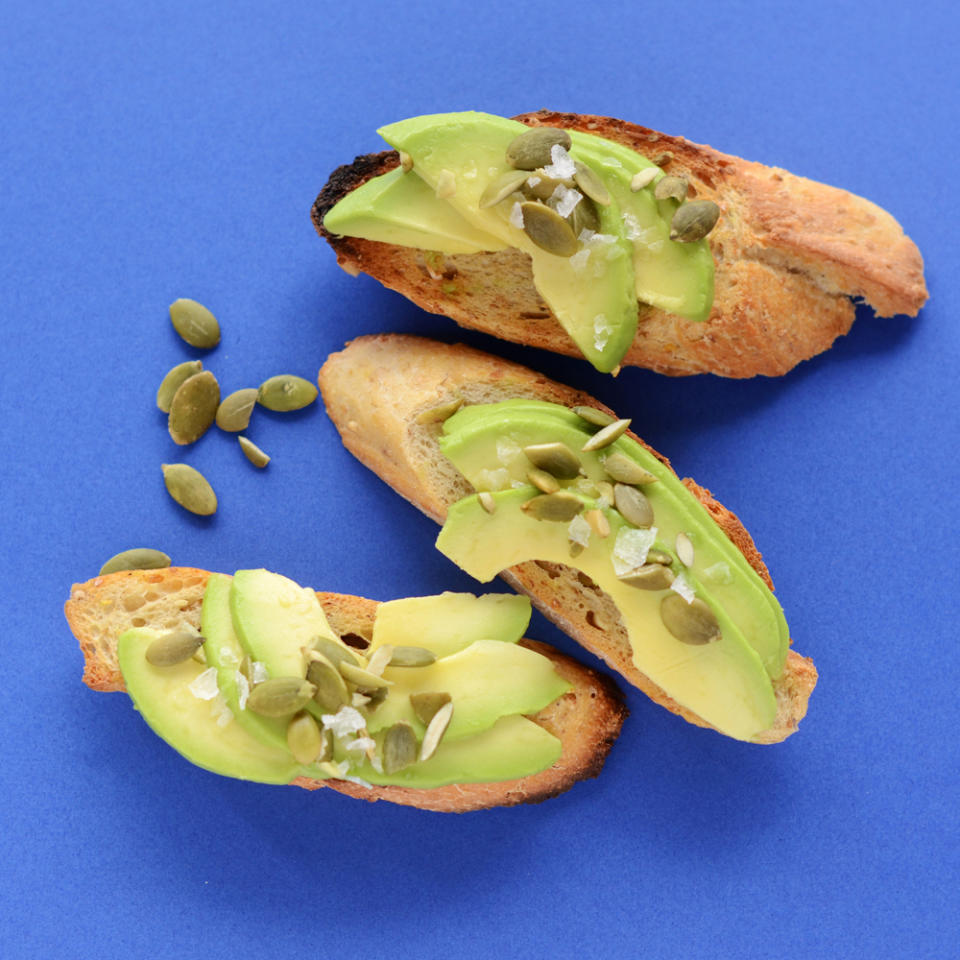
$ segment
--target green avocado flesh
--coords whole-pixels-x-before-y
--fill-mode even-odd
[[[596,430],[567,408],[541,401],[519,400],[464,408],[446,421],[439,446],[477,490],[490,492],[497,507],[491,515],[473,495],[452,506],[437,542],[438,549],[476,578],[485,582],[508,566],[534,559],[576,567],[598,584],[616,603],[630,638],[636,666],[677,701],[728,735],[749,740],[772,724],[777,710],[770,680],[781,674],[789,640],[783,612],[771,592],[701,505],[668,468],[637,442],[625,436],[599,451],[583,453],[581,448]],[[683,644],[668,631],[660,617],[660,603],[672,590],[642,590],[618,579],[614,555],[622,568],[631,566],[629,551],[618,545],[628,543],[632,529],[616,509],[600,499],[597,482],[607,480],[602,461],[615,451],[628,457],[658,479],[642,488],[654,514],[653,548],[670,554],[672,571],[683,576],[698,598],[708,604],[720,627],[721,639],[703,645]],[[586,549],[571,557],[569,523],[537,520],[519,507],[539,492],[526,483],[531,464],[523,450],[527,445],[561,441],[580,458],[583,476],[567,483],[567,489],[582,499],[585,510],[601,509],[612,530],[605,539],[591,532]],[[684,568],[676,554],[677,534],[686,534],[695,549],[692,567]]]
[[[545,252],[509,219],[515,203],[513,195],[486,209],[480,209],[480,198],[490,182],[512,169],[504,158],[508,144],[528,127],[518,122],[475,111],[415,117],[380,129],[385,140],[414,159],[412,172],[405,174],[399,169],[371,180],[350,193],[328,213],[323,223],[330,232],[448,253],[475,252],[513,247],[531,255],[535,286],[584,356],[600,371],[614,370],[633,341],[637,326],[637,299],[697,321],[709,315],[713,288],[713,261],[707,241],[683,244],[669,241],[669,223],[677,202],[654,200],[652,189],[630,190],[633,174],[654,165],[624,146],[572,130],[570,156],[588,167],[603,180],[610,194],[610,204],[596,206],[600,229],[570,258]],[[456,187],[452,196],[443,190],[452,175]],[[468,235],[462,227],[466,222],[476,232]]]
[[[154,667],[145,658],[146,647],[162,633],[145,629],[128,631],[119,642],[120,665],[130,696],[153,730],[188,759],[213,772],[268,783],[288,783],[296,777],[356,777],[369,784],[393,784],[426,789],[453,783],[504,781],[531,775],[551,766],[560,754],[560,741],[521,713],[535,713],[570,689],[547,658],[515,644],[531,613],[525,598],[453,594],[394,602],[394,628],[374,621],[381,644],[435,647],[440,658],[427,667],[387,667],[382,676],[392,684],[385,700],[376,707],[360,705],[340,711],[360,720],[358,729],[335,730],[333,762],[298,764],[287,748],[286,731],[290,717],[269,718],[247,709],[243,678],[237,667],[247,654],[272,677],[305,675],[305,651],[317,638],[342,643],[329,626],[315,593],[284,577],[261,570],[247,570],[230,577],[212,574],[204,598],[202,621],[206,666],[192,659],[175,666]],[[375,768],[363,750],[350,749],[352,739],[366,737],[380,759],[387,729],[399,720],[409,723],[419,741],[426,730],[413,711],[409,695],[421,692],[450,694],[454,714],[434,756],[390,773]],[[418,619],[430,627],[419,643],[410,632]],[[325,712],[312,702],[308,707],[322,725]],[[407,622],[401,616],[404,604],[412,615]],[[449,625],[450,640],[444,639],[443,622]]]

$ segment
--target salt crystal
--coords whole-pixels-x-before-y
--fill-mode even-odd
[[[576,170],[574,162],[561,144],[554,144],[551,148],[551,157],[552,163],[544,167],[544,173],[549,177],[560,180],[573,178],[575,174]]]
[[[594,346],[596,350],[601,351],[604,349],[614,328],[607,320],[604,314],[598,314],[594,319],[593,327],[594,331]]]
[[[239,661],[235,653],[230,647],[222,646],[220,649],[220,659],[226,663],[238,663]]]
[[[695,590],[682,571],[675,578],[671,584],[670,589],[682,597],[688,604],[692,603],[695,596]]]
[[[537,186],[541,182],[541,178],[535,175],[530,177],[526,181],[527,185],[532,188]]]
[[[195,697],[202,700],[212,700],[218,695],[219,691],[217,680],[217,669],[214,667],[210,667],[198,675],[190,684],[188,688]]]
[[[656,540],[657,528],[639,529],[627,527],[621,527],[616,536],[612,558],[615,572],[618,576],[626,575],[641,566],[646,562],[647,555]]]
[[[590,249],[582,248],[569,258],[569,262],[574,271],[579,272],[584,269],[590,256]]]
[[[251,679],[254,684],[263,682],[269,678],[269,673],[265,663],[258,661],[251,661]]]
[[[727,563],[723,561],[719,561],[706,569],[704,573],[706,577],[715,582],[723,584],[729,584],[733,582],[733,575]]]
[[[511,210],[509,217],[509,223],[518,229],[523,229],[524,223],[523,211],[519,202],[515,202]]]
[[[568,527],[568,539],[572,542],[580,545],[584,547],[588,546],[591,532],[591,527],[587,520],[579,513],[573,518]]]
[[[236,671],[235,678],[238,694],[238,705],[241,710],[245,709],[250,690],[250,685],[246,676],[241,671]]]
[[[211,715],[215,718],[216,725],[221,728],[227,726],[233,719],[233,714],[222,694],[218,693],[212,701]]]
[[[578,239],[581,243],[585,244],[589,243],[595,234],[595,232],[587,228],[583,228],[579,234]]]
[[[555,211],[561,216],[565,218],[569,216],[582,198],[582,194],[575,190],[570,189],[562,184],[558,184],[550,198],[556,203]]]
[[[507,467],[515,460],[523,455],[522,449],[518,443],[505,435],[497,438],[496,445],[497,459],[503,466]]]
[[[330,729],[338,739],[343,739],[364,729],[366,721],[359,711],[349,706],[344,706],[335,714],[324,714],[321,718],[324,729]]]
[[[372,738],[366,737],[359,737],[346,744],[345,749],[350,750],[366,751],[367,749],[371,749],[376,746],[375,742]]]
[[[633,214],[627,212],[622,215],[622,220],[625,226],[625,233],[628,239],[632,241],[639,241],[642,235],[642,231],[638,221]]]
[[[617,239],[616,235],[600,233],[595,233],[591,238],[591,242],[601,244],[610,244],[615,243]]]
[[[475,485],[478,491],[496,491],[505,489],[510,486],[510,476],[509,472],[505,467],[494,470],[485,469],[478,471]]]
[[[383,772],[383,766],[381,758],[375,755],[369,761],[371,766],[377,773],[382,774]]]

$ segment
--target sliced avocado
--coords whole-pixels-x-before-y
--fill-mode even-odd
[[[584,498],[584,509],[603,509],[612,531],[605,540],[592,535],[586,547],[575,558],[571,558],[567,523],[536,520],[519,507],[538,492],[530,486],[492,493],[496,511],[488,513],[473,494],[452,505],[436,544],[439,550],[476,578],[486,582],[506,567],[534,559],[574,566],[591,578],[615,602],[630,639],[635,665],[674,699],[724,733],[747,741],[772,725],[777,710],[769,676],[759,656],[704,583],[688,573],[698,597],[710,606],[721,629],[720,638],[708,643],[694,645],[680,642],[665,626],[660,616],[660,603],[670,590],[652,591],[630,586],[617,578],[610,555],[620,529],[627,526],[616,511],[600,507],[596,501]]]
[[[189,761],[214,773],[258,782],[280,784],[289,782],[304,771],[286,750],[268,746],[233,719],[223,724],[218,722],[218,712],[211,700],[198,699],[189,687],[208,668],[192,659],[178,665],[161,667],[153,666],[146,660],[145,650],[161,632],[147,629],[133,629],[122,634],[118,641],[118,660],[127,690],[137,709],[155,732]]]
[[[324,227],[332,233],[451,254],[465,254],[503,250],[508,244],[475,226],[463,217],[447,202],[437,198],[436,193],[417,175],[404,173],[400,167],[374,178],[349,193],[330,210],[324,219]]]
[[[393,684],[386,699],[368,719],[368,729],[372,734],[401,721],[409,722],[420,738],[425,728],[416,717],[410,703],[410,695],[440,691],[450,694],[455,709],[444,742],[468,737],[491,727],[500,717],[516,714],[535,714],[571,688],[557,673],[552,662],[540,654],[519,645],[492,640],[477,640],[464,650],[441,658],[429,666],[415,668],[387,667],[382,676]]]
[[[477,640],[490,639],[513,644],[525,634],[531,615],[529,598],[511,594],[488,594],[477,597],[472,594],[448,592],[437,596],[407,598],[385,602],[378,606],[369,653],[384,643],[423,647],[443,658],[464,649]]]
[[[376,785],[396,785],[425,789],[459,783],[508,781],[532,775],[546,769],[560,757],[562,746],[560,741],[541,726],[523,716],[506,716],[497,721],[493,727],[472,737],[449,742],[445,738],[431,759],[413,764],[391,775],[379,773],[366,761],[351,770],[351,774]]]
[[[693,566],[685,571],[688,579],[704,586],[758,654],[772,678],[781,675],[790,637],[780,604],[742,554],[723,533],[704,508],[669,468],[638,442],[625,435],[600,451],[583,453],[582,448],[595,430],[568,408],[543,401],[522,399],[465,407],[445,421],[439,444],[444,454],[478,490],[504,489],[525,481],[532,465],[522,450],[525,446],[559,440],[578,456],[586,479],[574,482],[590,493],[597,481],[608,479],[602,463],[613,452],[624,454],[658,479],[643,490],[653,509],[659,542],[674,556],[677,534],[685,533],[695,547]]]

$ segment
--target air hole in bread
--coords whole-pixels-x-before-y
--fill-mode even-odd
[[[137,594],[133,594],[123,598],[122,603],[125,610],[131,612],[137,609],[143,605],[145,601],[144,596]]]
[[[148,591],[145,595],[145,600],[149,602],[154,602],[160,598],[160,594],[155,591]]]
[[[340,639],[346,644],[351,647],[362,650],[369,647],[370,642],[367,638],[355,633],[347,633],[342,635]]]
[[[146,625],[146,620],[142,618],[138,617],[137,618],[133,618],[131,622],[133,627],[142,627]]]
[[[548,562],[538,560],[533,562],[544,571],[551,579],[555,579],[560,576],[560,571],[555,565]]]
[[[581,571],[577,571],[577,577],[581,585],[587,589],[594,591],[598,590],[597,584],[586,574]]]
[[[600,623],[594,611],[591,610],[587,612],[585,619],[588,625],[599,631],[603,632],[605,629]]]
[[[172,593],[180,591],[183,587],[183,582],[180,580],[175,578],[164,582],[159,586],[165,593]]]

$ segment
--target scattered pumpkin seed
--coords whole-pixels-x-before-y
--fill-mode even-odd
[[[655,591],[668,589],[676,577],[670,567],[655,563],[648,563],[628,573],[618,577],[621,582],[641,589]]]
[[[561,490],[555,493],[538,495],[520,505],[521,509],[538,520],[545,521],[568,522],[582,510],[584,505],[583,501],[572,493]]]
[[[599,538],[604,539],[610,535],[611,529],[609,521],[601,509],[591,509],[584,514],[585,518]]]
[[[708,200],[691,201],[680,206],[675,213],[671,221],[670,232],[669,236],[671,240],[685,243],[698,241],[706,237],[714,227],[719,217],[720,209],[715,202]]]
[[[451,702],[451,694],[444,692],[428,692],[424,693],[411,694],[409,698],[415,714],[422,723],[427,726],[441,707]]]
[[[633,485],[645,485],[657,482],[657,477],[643,468],[628,456],[618,451],[613,451],[603,461],[604,470],[612,479],[618,482]]]
[[[403,721],[391,726],[385,734],[382,747],[382,759],[384,772],[389,775],[403,769],[416,761],[418,746],[416,736],[411,726]]]
[[[574,181],[582,193],[601,206],[608,206],[611,201],[610,195],[601,177],[586,164],[576,161]]]
[[[377,676],[382,676],[383,671],[390,663],[394,648],[391,644],[384,644],[376,649],[371,655],[367,663],[366,668],[369,672]]]
[[[656,185],[654,189],[654,197],[659,200],[671,198],[683,203],[687,197],[689,185],[687,179],[683,177],[669,175],[662,178]]]
[[[238,666],[238,672],[244,676],[251,688],[254,685],[252,659],[248,653],[241,660]]]
[[[550,254],[561,257],[569,257],[576,253],[580,246],[572,226],[556,212],[542,203],[529,201],[519,204],[523,215],[523,230],[534,244]]]
[[[350,703],[350,694],[343,678],[338,669],[339,663],[335,665],[318,651],[310,651],[306,674],[306,678],[314,687],[313,699],[324,709],[334,713],[342,706]]]
[[[632,421],[628,419],[615,420],[615,421],[604,427],[591,437],[582,447],[582,451],[587,452],[598,450],[608,446],[625,433]]]
[[[170,319],[176,331],[182,339],[192,346],[203,349],[211,349],[220,342],[220,328],[215,316],[203,305],[192,299],[182,298],[174,301],[169,308]]]
[[[531,176],[528,172],[523,171],[525,178],[521,191],[526,199],[546,201],[552,198],[558,187],[562,186],[568,189],[572,188],[574,182],[548,176],[543,170],[536,170]]]
[[[294,758],[298,763],[306,765],[316,762],[320,757],[325,745],[323,734],[313,717],[305,711],[301,711],[292,718],[287,726],[286,737],[288,747]]]
[[[274,717],[283,717],[298,713],[313,697],[317,689],[314,684],[300,677],[287,676],[272,678],[255,685],[250,692],[247,701],[247,708],[263,716]]]
[[[615,417],[596,408],[580,405],[572,408],[572,412],[576,414],[582,419],[594,426],[601,427],[607,426],[616,421]]]
[[[212,372],[206,370],[195,374],[184,381],[178,388],[171,401],[168,417],[168,428],[171,438],[179,445],[188,445],[199,439],[214,422],[220,401],[220,389],[216,378]]]
[[[118,553],[105,562],[99,572],[100,576],[120,571],[131,570],[159,569],[169,567],[171,563],[170,557],[161,551],[149,548],[133,548]]]
[[[194,468],[186,464],[161,464],[165,486],[172,499],[188,511],[201,516],[213,515],[217,508],[217,497],[212,487],[203,475]]]
[[[693,645],[702,645],[721,638],[721,631],[717,620],[711,609],[703,600],[696,598],[688,604],[684,598],[677,594],[672,594],[663,598],[660,605],[661,620],[672,635],[682,642]]]
[[[596,208],[592,202],[584,200],[577,204],[568,218],[573,231],[578,240],[583,231],[588,230],[595,233],[600,232],[600,223]]]
[[[550,442],[530,445],[523,448],[523,452],[536,469],[545,471],[560,479],[571,479],[579,475],[581,466],[578,456],[561,442]]]
[[[156,402],[158,408],[165,413],[169,413],[172,400],[175,393],[182,383],[190,377],[202,370],[202,362],[198,360],[191,360],[174,366],[164,377],[157,391]]]
[[[424,667],[436,662],[437,658],[435,653],[425,648],[408,645],[398,645],[393,648],[392,655],[389,661],[390,667]]]
[[[634,487],[619,483],[614,486],[614,501],[617,509],[627,522],[638,528],[649,528],[654,523],[654,511],[649,501],[643,493]]]
[[[484,491],[478,494],[478,499],[482,507],[487,513],[492,514],[496,511],[497,504],[494,498],[490,492]]]
[[[342,643],[337,643],[327,637],[316,635],[311,640],[311,649],[320,653],[335,667],[339,662],[345,661],[360,667],[361,659],[348,647]],[[310,656],[310,650],[307,655]]]
[[[450,723],[453,711],[453,702],[448,702],[437,710],[427,727],[421,747],[419,759],[422,763],[429,759],[435,752]]]
[[[180,629],[166,634],[152,641],[146,648],[145,657],[150,664],[161,667],[173,666],[191,659],[204,643],[205,638],[194,630]]]
[[[672,564],[673,558],[668,552],[655,549],[650,549],[647,554],[646,558],[646,562],[668,566]]]
[[[534,468],[528,472],[527,479],[531,484],[542,492],[548,494],[553,493],[560,489],[559,483],[555,477],[546,471],[538,468]]]
[[[522,186],[530,174],[525,170],[510,170],[491,181],[481,195],[478,208],[483,209],[491,207],[505,199]]]
[[[266,408],[276,412],[288,412],[304,408],[309,405],[316,399],[318,391],[314,384],[299,376],[285,374],[271,377],[261,384],[258,391],[257,401]]]
[[[392,686],[392,682],[374,674],[365,669],[350,664],[342,660],[337,666],[344,679],[352,683],[364,692],[372,690],[385,689]]]
[[[423,411],[417,416],[416,421],[419,424],[428,424],[442,422],[446,420],[461,408],[464,402],[462,398],[458,398],[453,400],[436,406]]]
[[[251,415],[258,398],[258,390],[254,388],[245,388],[233,392],[221,401],[216,413],[215,422],[220,429],[229,432],[238,432],[244,430],[249,424]]]
[[[567,130],[545,127],[536,127],[523,132],[511,141],[506,150],[506,161],[514,168],[524,170],[534,170],[552,163],[551,149],[555,145],[559,145],[568,151],[573,143]]]
[[[258,468],[263,468],[267,466],[271,459],[265,452],[245,436],[239,434],[238,442],[244,454],[253,465]]]
[[[630,188],[632,192],[637,192],[652,183],[660,172],[657,167],[653,166],[644,169],[635,174],[631,179]]]
[[[583,544],[571,539],[568,542],[568,549],[570,558],[575,558],[581,554],[585,548]]]
[[[692,541],[688,535],[684,532],[679,532],[676,537],[675,542],[675,547],[677,556],[682,564],[688,568],[693,566],[695,559],[695,553]]]

